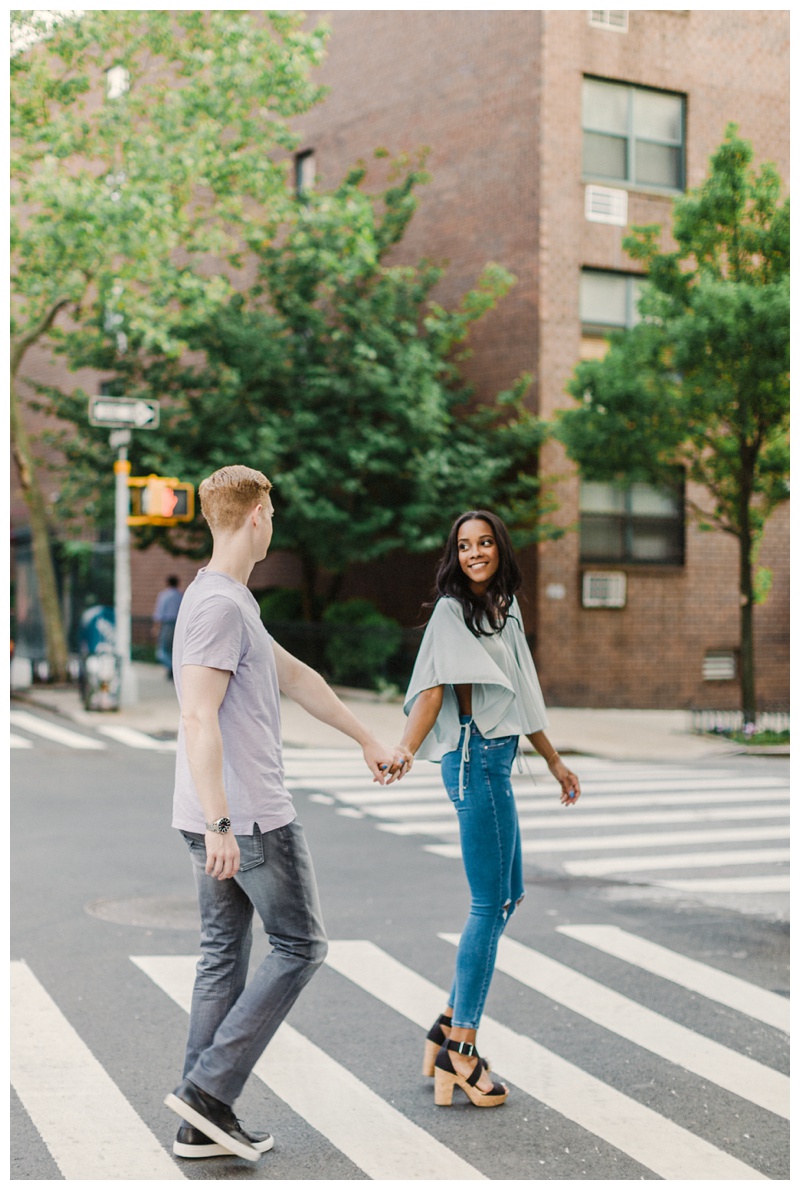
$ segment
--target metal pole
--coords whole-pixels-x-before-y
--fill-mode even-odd
[[[131,591],[129,513],[129,495],[128,478],[131,466],[127,456],[127,448],[132,437],[129,430],[117,430],[110,435],[110,445],[118,447],[118,457],[114,465],[115,479],[115,604],[116,650],[119,657],[121,670],[120,707],[134,706],[138,700],[136,677],[131,665]]]

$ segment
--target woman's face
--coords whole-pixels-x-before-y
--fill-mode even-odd
[[[458,530],[457,547],[460,565],[474,594],[479,595],[484,593],[499,567],[499,550],[492,528],[484,519],[470,519],[462,524]]]

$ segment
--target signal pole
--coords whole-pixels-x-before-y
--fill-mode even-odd
[[[116,649],[120,665],[120,707],[134,706],[139,701],[136,677],[131,664],[131,589],[129,513],[129,494],[128,479],[131,467],[127,451],[131,438],[131,430],[119,429],[111,432],[109,440],[112,447],[118,447],[118,457],[114,464],[115,480],[115,619]]]

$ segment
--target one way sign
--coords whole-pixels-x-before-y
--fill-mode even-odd
[[[119,398],[106,396],[90,397],[89,406],[89,424],[111,428],[155,429],[159,425],[160,415],[160,401],[137,398]]]

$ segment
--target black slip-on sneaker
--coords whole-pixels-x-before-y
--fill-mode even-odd
[[[179,1129],[173,1145],[173,1153],[179,1157],[191,1159],[233,1155],[230,1150],[213,1141],[198,1129],[184,1122]],[[261,1154],[268,1151],[274,1146],[274,1138],[268,1133],[248,1132],[239,1121],[239,1130]]]
[[[164,1100],[165,1104],[196,1128],[211,1141],[216,1142],[230,1153],[254,1162],[262,1154],[250,1141],[228,1105],[208,1094],[186,1078],[174,1092],[169,1093]]]

